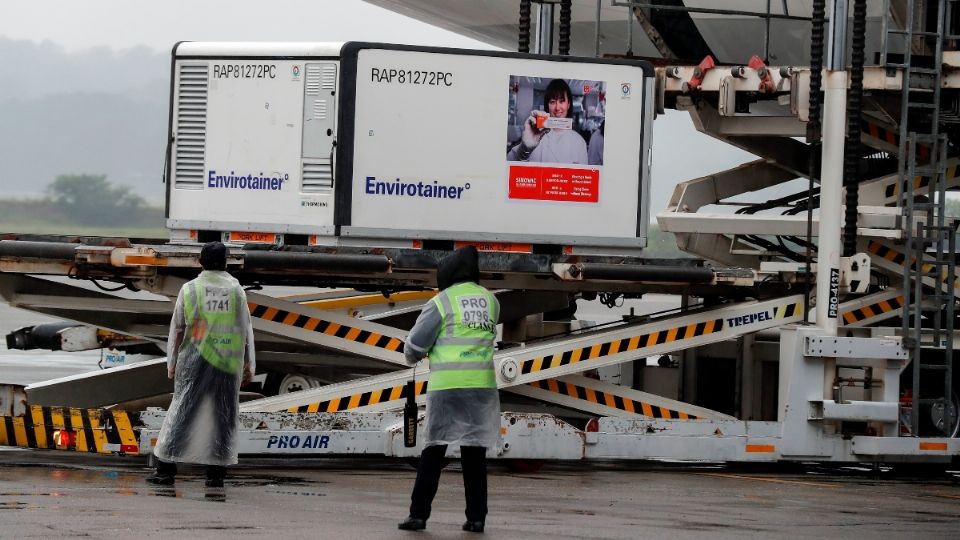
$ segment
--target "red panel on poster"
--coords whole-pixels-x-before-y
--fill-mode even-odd
[[[514,199],[598,203],[599,187],[599,171],[595,169],[588,169],[524,166],[510,166],[509,177],[509,198]]]

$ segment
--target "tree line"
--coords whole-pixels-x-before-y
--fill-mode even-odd
[[[163,208],[148,205],[147,201],[130,187],[112,184],[104,174],[64,174],[57,177],[43,189],[43,195],[25,199],[19,198],[0,199],[0,232],[74,234],[82,230],[86,234],[120,234],[126,231],[133,231],[139,234],[162,235],[165,229]]]
[[[82,225],[110,225],[116,223],[118,216],[132,216],[145,205],[146,199],[132,192],[130,187],[110,184],[106,175],[74,174],[58,175],[53,182],[46,187],[45,192],[51,202],[73,221]]]

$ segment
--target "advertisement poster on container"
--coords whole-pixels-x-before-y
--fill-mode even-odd
[[[553,60],[505,55],[361,48],[356,57],[356,85],[351,114],[354,121],[350,147],[339,148],[352,151],[350,215],[340,230],[344,236],[404,236],[417,238],[536,244],[554,243],[635,247],[644,243],[649,140],[647,119],[652,120],[644,90],[653,72],[639,62],[592,60]],[[617,142],[604,146],[605,137]]]
[[[536,77],[537,76],[510,76],[507,125],[507,151],[506,158],[509,163],[508,193],[509,199],[516,199],[592,203],[598,203],[603,159],[606,102],[606,83],[602,81]]]

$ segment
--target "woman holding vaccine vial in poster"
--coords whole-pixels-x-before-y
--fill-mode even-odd
[[[542,110],[534,106],[533,96],[536,92],[534,77],[511,77],[511,89],[515,93],[511,105],[511,127],[514,133],[519,130],[519,140],[512,139],[508,147],[507,160],[546,163],[581,164],[602,165],[602,154],[593,160],[588,157],[586,138],[592,135],[590,128],[602,121],[602,82],[582,81],[576,87],[578,93],[576,97],[565,79],[552,79],[543,91]],[[517,118],[524,109],[524,102],[530,107],[528,115]],[[575,104],[580,108],[575,115]],[[520,126],[515,125],[521,117]],[[588,96],[592,103],[588,106]]]

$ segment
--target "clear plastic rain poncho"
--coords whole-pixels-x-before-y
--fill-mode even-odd
[[[253,333],[245,293],[237,280],[224,271],[205,270],[194,280],[183,286],[177,299],[168,341],[168,372],[174,371],[174,393],[153,453],[163,461],[225,466],[237,463],[236,435],[238,424],[239,389],[244,372],[255,372]]]
[[[499,438],[500,418],[500,409],[498,389],[450,389],[433,392],[428,391],[426,399],[426,420],[424,434],[423,447],[438,445],[453,445],[492,448],[496,447]]]
[[[494,448],[499,440],[500,416],[499,391],[495,388],[457,388],[435,391],[428,386],[426,401],[426,419],[423,437],[423,447],[438,445],[455,445]],[[405,355],[408,362],[413,364],[428,355],[438,337],[443,320],[433,301],[428,301],[407,338],[405,346]],[[479,273],[477,253],[473,248],[459,250],[442,261],[437,273],[439,286],[442,290],[457,283],[468,281],[479,282]],[[499,314],[499,305],[491,306],[492,314]]]

